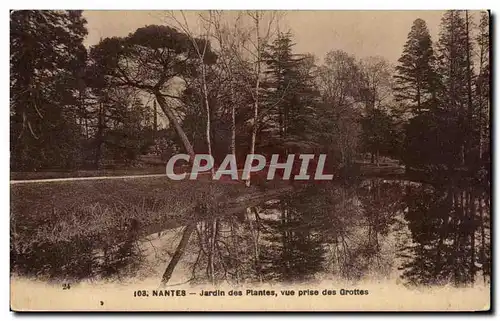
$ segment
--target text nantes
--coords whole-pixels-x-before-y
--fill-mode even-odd
[[[249,154],[246,158],[243,169],[241,172],[241,180],[248,180],[251,172],[258,172],[264,170],[267,166],[267,180],[273,180],[277,169],[283,169],[283,174],[280,179],[289,181],[297,155],[293,154],[288,155],[286,161],[279,163],[279,154],[273,154],[268,165],[266,159],[263,155],[255,154]],[[189,162],[191,157],[186,154],[178,154],[170,158],[166,166],[166,173],[169,178],[173,180],[181,180],[186,179],[187,175],[189,174],[189,179],[193,180],[197,179],[199,173],[210,171],[214,166],[214,159],[211,155],[205,154],[199,154],[195,155],[192,165],[191,173],[181,173],[178,174],[174,173],[174,167],[177,161],[183,160]],[[299,174],[294,176],[294,180],[333,180],[333,175],[323,173],[326,158],[326,154],[320,154],[316,163],[315,175],[311,179],[308,169],[310,162],[315,158],[315,154],[299,154],[297,159],[301,161]],[[236,157],[232,154],[228,154],[217,169],[212,178],[217,181],[224,175],[229,175],[233,181],[240,179],[238,175],[239,173],[237,166]]]

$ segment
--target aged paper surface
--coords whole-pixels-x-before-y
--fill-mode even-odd
[[[10,262],[11,310],[20,311],[484,311],[490,310],[491,249],[489,12],[485,11],[49,11],[28,10],[11,12],[11,99]]]

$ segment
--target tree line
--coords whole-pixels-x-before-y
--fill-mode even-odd
[[[282,13],[274,11],[229,12],[209,11],[200,14],[177,12],[162,13],[163,23],[139,28],[127,36],[105,38],[88,49],[82,44],[88,31],[81,11],[26,11],[11,13],[10,63],[11,77],[10,119],[11,123],[11,170],[18,171],[63,169],[100,168],[117,161],[124,166],[132,166],[141,154],[155,153],[164,157],[180,152],[212,154],[217,162],[229,153],[235,154],[240,163],[248,153],[325,153],[332,169],[349,168],[363,156],[377,165],[383,156],[400,160],[411,168],[430,171],[461,170],[485,173],[489,168],[490,99],[489,18],[488,12],[448,11],[443,16],[438,40],[433,42],[424,19],[415,19],[400,58],[395,66],[380,56],[361,58],[341,50],[330,50],[321,61],[311,53],[296,53],[292,32],[279,30]]]

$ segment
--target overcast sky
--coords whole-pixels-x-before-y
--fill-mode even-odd
[[[409,31],[414,20],[420,17],[426,21],[434,42],[437,38],[438,30],[443,11],[286,11],[286,15],[282,19],[280,27],[283,31],[290,29],[294,36],[296,53],[312,53],[322,60],[327,51],[340,49],[355,55],[359,58],[378,55],[383,56],[394,64],[400,56]],[[83,14],[88,22],[87,26],[89,33],[85,42],[87,46],[96,44],[100,38],[115,36],[125,36],[139,28],[149,24],[164,24],[161,11],[85,11]]]

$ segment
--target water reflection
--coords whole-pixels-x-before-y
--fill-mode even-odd
[[[491,257],[490,248],[490,206],[489,199],[484,191],[467,188],[446,187],[435,189],[425,186],[409,186],[404,199],[407,209],[405,216],[412,234],[413,244],[405,249],[410,259],[401,267],[404,271],[403,277],[413,284],[449,284],[460,285],[474,283],[479,275],[485,281],[489,278]]]
[[[229,215],[222,215],[217,207],[208,206],[198,207],[198,219],[184,229],[169,253],[159,265],[162,273],[151,275],[169,285],[176,268],[190,284],[251,283],[294,283],[341,279],[350,280],[396,278],[410,285],[444,284],[463,285],[480,281],[489,282],[491,256],[490,247],[490,202],[487,190],[441,186],[434,186],[410,182],[374,178],[350,184],[329,183],[312,185],[295,192],[282,195]],[[98,237],[85,240],[73,240],[64,244],[44,244],[22,249],[11,245],[12,272],[23,275],[35,275],[49,279],[60,278],[79,280],[93,278],[112,278],[135,277],[147,257],[139,245],[148,243],[139,237],[134,222],[128,222],[121,231],[123,240],[118,244],[109,244]]]
[[[370,179],[355,185],[313,185],[300,192],[286,195],[263,203],[235,216],[202,222],[197,239],[201,251],[191,279],[196,283],[245,282],[308,282],[328,279],[400,278],[407,284],[445,284],[462,285],[474,283],[479,278],[486,282],[490,274],[490,256],[489,201],[486,193],[468,188],[434,187],[417,183],[376,179]]]
[[[59,281],[63,280],[76,281],[95,278],[104,279],[121,279],[134,276],[139,264],[144,259],[137,242],[137,236],[138,228],[135,222],[127,222],[122,224],[115,230],[110,240],[109,233],[95,234],[86,237],[76,236],[71,239],[54,243],[48,241],[43,243],[21,244],[11,241],[10,248],[11,272],[20,275],[38,278],[49,281]],[[117,244],[115,240],[120,240]]]

